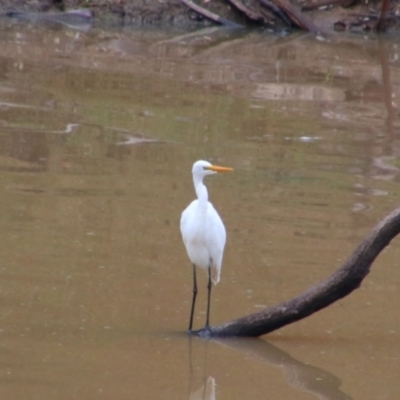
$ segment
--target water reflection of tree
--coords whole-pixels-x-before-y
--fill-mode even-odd
[[[257,339],[229,339],[227,340],[217,340],[216,342],[244,353],[248,357],[271,366],[279,367],[284,374],[287,383],[296,390],[309,393],[321,400],[349,400],[352,398],[340,390],[341,380],[336,376],[320,368],[304,363],[293,358],[291,355],[268,342]]]
[[[189,400],[210,400],[216,399],[216,379],[210,375],[213,371],[209,371],[207,367],[209,354],[206,348],[213,343],[238,351],[244,355],[247,359],[251,359],[269,366],[280,368],[284,375],[287,384],[296,390],[309,393],[321,400],[349,400],[352,398],[340,389],[342,382],[338,377],[320,368],[304,363],[293,358],[291,355],[268,342],[258,339],[217,339],[210,342],[203,340],[205,359],[204,358],[203,376],[204,384],[199,388],[195,390],[190,389]],[[191,370],[190,374],[192,380],[193,372],[192,365],[194,361],[191,356],[191,347],[192,343],[190,340],[190,350],[189,350]]]

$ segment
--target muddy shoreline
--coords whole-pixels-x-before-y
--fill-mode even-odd
[[[145,26],[152,25],[156,26],[197,27],[216,25],[220,23],[190,8],[180,0],[100,0],[96,1],[78,0],[0,0],[0,13],[4,18],[29,17],[33,13],[39,13],[44,16],[56,13],[64,13],[70,10],[83,9],[95,20],[124,25]],[[324,5],[318,8],[308,7],[313,5],[313,1],[323,0],[293,0],[290,4],[294,6],[306,20],[316,27],[314,31],[343,31],[360,32],[373,30],[379,16],[382,2],[378,0],[372,0],[348,1],[346,6],[339,4]],[[273,2],[265,1],[263,6],[259,0],[249,0],[246,4],[245,10],[239,9],[233,5],[244,4],[234,0],[217,0],[207,1],[196,1],[203,9],[224,21],[242,26],[251,27],[260,26],[278,30],[284,28],[296,29],[295,24],[291,23],[281,15],[265,5]],[[388,31],[400,32],[400,4],[393,1],[387,20]]]

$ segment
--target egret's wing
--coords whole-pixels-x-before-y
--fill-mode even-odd
[[[222,221],[212,204],[208,202],[207,206],[206,215],[197,214],[198,210],[198,201],[194,200],[183,212],[181,216],[180,227],[183,240],[188,254],[193,264],[207,270],[211,260],[212,280],[215,285],[219,282],[224,249],[226,240],[226,232]]]
[[[213,271],[212,278],[213,283],[216,284],[219,282],[223,256],[223,253],[226,241],[226,231],[223,223],[219,215],[211,203],[209,202],[207,212],[207,224],[206,245],[208,249],[212,262]]]
[[[193,200],[189,205],[182,213],[180,223],[180,228],[182,237],[185,244],[186,244],[189,237],[190,237],[191,231],[191,227],[189,222],[195,211],[197,200]]]

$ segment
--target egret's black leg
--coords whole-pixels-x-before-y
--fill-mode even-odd
[[[211,266],[209,266],[208,270],[208,274],[209,276],[207,288],[208,288],[208,295],[207,312],[206,323],[205,328],[209,328],[209,321],[210,307],[211,291],[212,287],[211,274]]]
[[[191,310],[189,326],[189,332],[191,332],[192,331],[193,319],[195,304],[197,293],[197,286],[196,271],[196,267],[194,263],[193,265],[193,293]]]

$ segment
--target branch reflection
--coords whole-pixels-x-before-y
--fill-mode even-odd
[[[244,339],[218,339],[209,341],[204,341],[204,365],[203,370],[204,382],[203,386],[192,391],[193,364],[192,353],[192,338],[189,342],[189,355],[191,368],[189,390],[190,392],[189,399],[216,399],[216,379],[212,377],[207,369],[207,347],[213,343],[239,351],[248,359],[263,363],[269,366],[277,367],[281,369],[289,386],[296,390],[309,393],[321,400],[351,400],[352,398],[340,389],[342,382],[338,377],[329,372],[317,367],[309,365],[295,359],[291,355],[268,342],[260,339]]]

